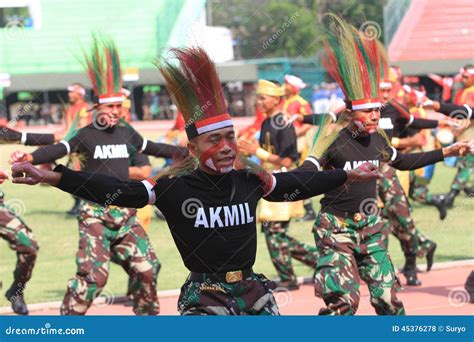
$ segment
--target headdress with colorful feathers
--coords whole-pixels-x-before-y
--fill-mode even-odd
[[[98,104],[103,104],[115,102],[123,102],[121,91],[122,87],[122,76],[119,55],[115,43],[110,37],[93,34],[92,37],[93,42],[89,53],[84,52],[84,59],[83,63],[93,87],[94,93],[94,102]]]
[[[204,50],[198,47],[193,47],[189,48],[175,48],[170,51],[177,60],[177,64],[171,59],[167,59],[160,63],[158,67],[165,80],[167,89],[173,101],[185,119],[185,128],[188,138],[191,139],[197,136],[214,130],[233,126],[231,118],[227,112],[223,89],[222,89],[215,65]]]
[[[381,106],[378,93],[380,77],[380,59],[379,47],[376,39],[372,39],[363,35],[354,27],[346,23],[336,15],[328,13],[324,17],[326,30],[327,32],[324,42],[324,56],[322,60],[324,66],[332,77],[334,78],[344,93],[348,108],[355,110],[376,108]]]

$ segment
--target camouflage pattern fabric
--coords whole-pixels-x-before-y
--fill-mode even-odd
[[[17,256],[17,261],[15,269],[13,273],[13,281],[11,288],[18,294],[22,294],[25,288],[26,284],[31,278],[37,255],[39,248],[31,230],[19,216],[17,216],[15,212],[4,203],[3,194],[0,190],[0,237],[7,241],[10,248],[16,252]]]
[[[281,281],[296,281],[296,276],[292,264],[292,258],[293,258],[302,262],[306,265],[314,269],[316,267],[318,256],[316,248],[305,244],[288,235],[289,221],[281,222],[274,221],[268,222],[262,222],[262,230],[264,233],[271,260],[276,270]]]
[[[203,282],[192,281],[188,279],[182,287],[178,303],[178,310],[181,315],[279,315],[278,307],[272,292],[276,287],[276,283],[267,279],[263,274],[253,274],[251,277],[235,283],[218,282],[207,279]]]
[[[360,296],[359,288],[361,278],[368,284],[370,295],[370,301],[378,315],[405,315],[403,303],[397,298],[397,292],[400,288],[400,283],[395,273],[394,268],[382,236],[383,222],[379,216],[374,215],[362,216],[360,220],[350,219],[341,219],[329,213],[320,213],[313,228],[313,232],[320,257],[315,276],[315,293],[325,301],[327,307],[320,310],[319,315],[354,315],[358,308]]]
[[[109,272],[109,262],[112,261],[122,266],[129,276],[129,294],[132,298],[133,310],[136,315],[157,315],[159,311],[159,304],[157,294],[157,280],[160,264],[145,232],[139,223],[135,221],[135,209],[112,207],[106,208],[83,201],[79,215],[79,249],[76,255],[77,272],[75,277],[68,282],[67,291],[61,307],[61,315],[83,315],[103,289],[106,284]]]
[[[451,186],[451,189],[460,191],[465,188],[470,178],[470,176],[474,168],[474,154],[469,154],[466,156],[458,159],[458,170]]]

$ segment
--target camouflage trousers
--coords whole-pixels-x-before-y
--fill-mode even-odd
[[[1,199],[0,206],[0,237],[7,241],[10,248],[16,252],[17,256],[17,260],[15,269],[13,273],[13,282],[10,289],[19,294],[23,293],[26,284],[31,278],[37,255],[39,248],[31,230],[20,217],[15,214],[13,210],[3,203],[3,199]]]
[[[416,272],[416,254],[424,256],[433,243],[417,229],[411,216],[411,207],[407,197],[397,177],[395,169],[384,163],[381,168],[384,177],[378,181],[377,187],[378,189],[378,195],[383,204],[382,217],[389,222],[383,231],[383,236],[385,240],[385,244],[388,244],[387,238],[391,231],[399,241],[406,260],[405,267],[405,273],[412,273]]]
[[[465,188],[469,180],[471,175],[474,168],[474,154],[469,154],[466,156],[458,159],[458,170],[454,179],[451,186],[451,189],[460,191]]]
[[[331,214],[322,212],[318,216],[313,231],[316,243],[320,256],[315,276],[315,294],[323,299],[327,307],[320,310],[319,315],[354,315],[358,308],[360,296],[359,288],[361,279],[367,283],[370,294],[370,302],[378,315],[405,315],[403,304],[397,297],[400,285],[382,235],[383,222],[379,216],[371,215],[362,218],[358,221],[349,218],[341,219]]]
[[[410,187],[409,196],[414,200],[419,203],[426,204],[432,204],[432,196],[428,188],[425,180],[418,176],[414,175],[414,171],[410,171]]]
[[[281,281],[296,281],[296,276],[292,264],[292,258],[297,260],[314,269],[316,267],[318,256],[316,248],[305,244],[288,235],[289,221],[280,222],[278,221],[268,221],[262,223],[262,230],[264,233],[271,260],[276,270]]]
[[[99,295],[105,286],[108,278],[110,261],[117,263],[129,274],[129,294],[132,298],[133,310],[136,315],[157,315],[159,311],[159,303],[157,293],[157,280],[160,264],[145,232],[136,219],[136,209],[113,207],[106,208],[87,202],[82,202],[78,218],[79,222],[79,247],[76,257],[77,270],[75,278],[69,280],[66,293],[61,308],[61,315],[84,315],[95,298]]]
[[[253,274],[252,276],[235,283],[218,282],[208,279],[202,282],[192,281],[188,278],[182,287],[178,302],[178,310],[181,315],[279,315],[279,311],[278,306],[273,295],[273,291],[276,287],[275,283],[269,280],[262,274]]]

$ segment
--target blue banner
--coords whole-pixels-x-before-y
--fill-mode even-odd
[[[228,342],[269,341],[275,342],[322,341],[336,342],[341,341],[381,341],[385,342],[394,341],[427,341],[431,342],[442,341],[474,341],[473,324],[474,320],[472,316],[421,316],[387,317],[367,316],[345,317],[299,316],[264,317],[195,317],[162,316],[156,317],[113,316],[96,316],[74,317],[46,316],[25,317],[11,316],[1,316],[0,321],[0,341],[101,341],[127,342],[138,341],[176,341],[197,342],[224,341]]]

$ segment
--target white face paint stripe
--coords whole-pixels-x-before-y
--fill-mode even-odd
[[[379,102],[373,102],[375,103],[370,103],[355,105],[352,106],[353,111],[354,110],[369,109],[381,107],[381,103]]]
[[[67,151],[68,156],[71,152],[71,148],[70,145],[67,141],[63,140],[61,140],[60,143],[61,143],[65,146],[67,150]]]
[[[265,197],[271,194],[275,188],[276,186],[277,181],[275,177],[275,176],[272,175],[272,183],[270,189],[262,196]]]
[[[196,127],[196,130],[198,134],[201,134],[209,132],[215,130],[227,127],[232,127],[233,125],[232,120],[226,120],[219,122],[208,125],[201,127]]]
[[[154,189],[153,191],[154,185],[148,180],[141,181],[144,185],[148,193],[148,204],[152,205],[155,203],[156,199],[156,195]]]
[[[396,159],[398,151],[397,153],[397,151],[392,145],[391,147],[393,151],[393,155],[392,153],[391,160],[392,162]]]

